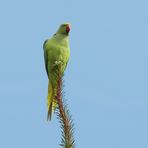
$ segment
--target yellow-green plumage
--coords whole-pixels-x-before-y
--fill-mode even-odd
[[[56,71],[60,64],[61,72],[63,74],[66,68],[69,58],[70,53],[69,42],[69,34],[70,28],[68,23],[67,23],[60,25],[60,26],[58,30],[53,36],[51,39],[45,41],[43,46],[44,50],[44,52],[45,66],[48,77],[49,78],[48,91],[47,101],[48,113],[47,119],[51,119],[52,113],[55,109],[57,105],[56,101],[57,89],[57,78]]]

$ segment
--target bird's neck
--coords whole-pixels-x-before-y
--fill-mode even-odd
[[[69,46],[69,36],[64,34],[55,34],[54,36],[57,42],[61,44],[61,45],[68,46]]]

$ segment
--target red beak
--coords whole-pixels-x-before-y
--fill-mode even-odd
[[[70,30],[70,26],[68,24],[66,27],[66,31],[68,34]]]

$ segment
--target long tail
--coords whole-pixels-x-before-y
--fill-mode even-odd
[[[47,119],[48,121],[50,119],[51,121],[52,113],[52,112],[56,109],[57,103],[55,99],[55,92],[53,91],[55,91],[51,83],[49,81],[48,86],[48,90],[47,103],[48,110]]]

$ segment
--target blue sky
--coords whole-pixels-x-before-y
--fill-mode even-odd
[[[65,75],[65,90],[70,110],[74,120],[75,126],[75,137],[77,147],[86,148],[94,147],[99,148],[148,148],[148,121],[147,117],[148,113],[148,40],[148,11],[147,7],[148,3],[146,0],[126,0],[122,1],[112,0],[106,0],[102,1],[96,0],[60,0],[56,0],[52,1],[48,0],[28,0],[24,1],[14,0],[1,0],[0,5],[0,68],[0,115],[1,119],[0,126],[0,147],[7,148],[24,148],[29,147],[42,148],[57,147],[60,142],[60,135],[59,124],[54,116],[52,122],[46,122],[46,114],[47,77],[44,67],[43,52],[42,45],[44,40],[52,36],[62,22],[70,22],[73,26],[70,34],[71,56]]]

